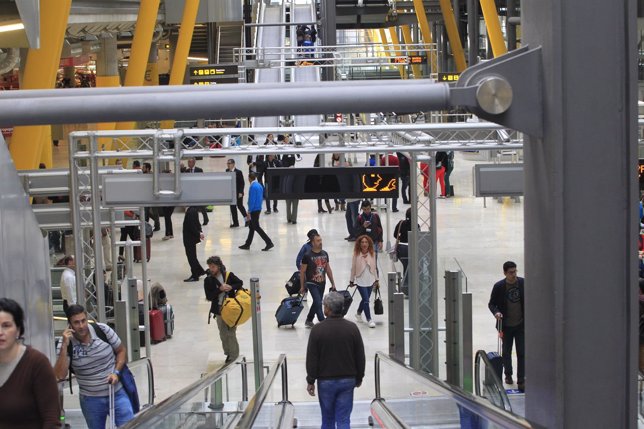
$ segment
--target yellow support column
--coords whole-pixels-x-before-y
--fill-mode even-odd
[[[504,39],[499,20],[499,18],[494,0],[480,0],[481,7],[486,25],[488,36],[491,44],[494,57],[497,57],[506,53],[507,53],[507,48]]]
[[[51,1],[41,2],[40,9],[40,49],[29,49],[23,71],[23,78],[21,82],[21,89],[53,89],[55,85],[62,47],[71,6],[71,0],[60,0],[55,2]],[[52,168],[51,149],[44,151],[43,147],[47,144],[51,144],[51,140],[45,143],[45,139],[51,136],[50,126],[23,126],[15,128],[11,141],[10,152],[17,169],[36,169],[43,158],[48,168]]]
[[[424,6],[424,0],[413,0],[415,12],[416,14],[418,23],[420,28],[424,43],[429,44],[433,43],[432,33],[427,18]],[[438,73],[438,62],[436,53],[436,49],[431,49],[429,54],[430,66],[430,73]]]
[[[101,39],[101,49],[96,56],[96,88],[118,87],[121,85],[120,78],[118,71],[118,56],[117,41],[115,37],[107,37]],[[109,138],[98,138],[99,147],[105,150],[113,150],[113,140]],[[111,131],[115,129],[116,123],[112,122],[109,123],[100,123],[96,124],[96,129],[100,131]],[[111,158],[108,162],[113,165],[116,160]]]
[[[124,86],[142,86],[144,82],[147,65],[159,8],[160,0],[141,0],[134,36],[132,43],[128,65],[124,82]],[[129,130],[135,128],[135,122],[122,122],[117,124],[116,128],[119,130]]]
[[[169,85],[181,85],[184,81],[187,64],[187,57],[188,57],[194,30],[200,0],[185,0],[183,14],[176,47],[174,52],[172,66],[169,81]],[[161,128],[165,129],[174,127],[174,121],[167,120],[161,122]]]
[[[457,71],[460,73],[467,67],[465,56],[453,9],[450,0],[440,0],[440,5],[449,41],[455,61]]]
[[[411,29],[409,25],[404,25],[401,27],[404,41],[406,45],[412,45],[413,41],[411,33]],[[414,78],[418,79],[422,77],[422,73],[421,68],[419,64],[411,64],[413,74]],[[409,52],[408,50],[408,55],[416,55],[418,52]]]
[[[402,56],[402,53],[400,49],[400,42],[396,31],[396,27],[388,27],[390,39],[391,38],[393,50],[392,56]],[[405,66],[398,66],[399,72],[403,80],[407,78],[405,71]]]

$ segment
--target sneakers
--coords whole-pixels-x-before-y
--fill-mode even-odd
[[[250,246],[245,244],[240,246],[237,248],[244,250],[249,250],[250,248]]]
[[[371,321],[368,321],[368,324],[369,328],[375,328],[376,326],[375,322],[373,320],[369,320]]]
[[[267,251],[273,248],[274,246],[274,244],[272,243],[268,244],[261,250],[263,251]]]
[[[165,241],[175,238],[174,237],[173,235],[167,235],[163,237],[162,240]]]
[[[272,213],[272,211],[271,210],[267,210],[263,213],[268,215]]]
[[[363,323],[362,315],[360,313],[356,313],[355,316],[355,318],[356,322],[361,323]]]
[[[509,385],[515,384],[514,383],[513,379],[511,375],[506,375],[505,379],[505,383]]]
[[[518,390],[523,393],[524,391],[525,393],[525,382],[523,381],[519,381],[518,384]]]
[[[309,320],[305,321],[305,327],[310,328],[314,327],[314,322],[312,321],[307,321]]]

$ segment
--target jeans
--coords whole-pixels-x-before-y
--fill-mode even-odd
[[[361,202],[359,201],[348,202],[346,207],[345,218],[348,232],[350,237],[356,237],[356,224],[358,216],[359,208]]]
[[[106,419],[109,412],[109,396],[104,396],[96,397],[92,396],[80,395],[80,403],[82,412],[87,424],[88,429],[105,429],[106,425]],[[123,387],[115,393],[115,420],[116,426],[122,426],[133,418],[133,410],[129,399]]]
[[[518,371],[517,378],[519,383],[524,382],[525,376],[525,363],[524,359],[525,349],[524,321],[520,325],[512,327],[503,326],[502,355],[504,371],[506,376],[512,376],[513,372],[511,355],[513,343],[516,339],[516,347]]]
[[[322,429],[350,429],[350,417],[353,406],[353,395],[356,384],[355,378],[343,378],[341,379],[336,379],[318,380],[318,394],[322,417]]]
[[[315,315],[317,315],[318,321],[322,322],[325,318],[322,305],[322,301],[324,294],[325,286],[307,282],[306,286],[313,300],[313,304],[312,304],[306,319],[306,321],[312,322]]]
[[[371,319],[371,315],[369,305],[370,296],[372,291],[372,286],[357,286],[359,292],[362,299],[359,305],[357,312],[359,314],[364,313],[368,321],[372,320]]]

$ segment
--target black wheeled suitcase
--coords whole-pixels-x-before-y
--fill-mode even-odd
[[[278,327],[285,325],[289,325],[293,326],[297,321],[298,318],[304,307],[302,303],[302,296],[297,296],[295,297],[290,297],[283,299],[278,308],[275,315],[277,321]]]
[[[502,320],[499,320],[498,325],[498,348],[497,352],[487,352],[488,361],[489,360],[493,371],[496,375],[502,384],[503,378],[503,360],[501,354],[501,346],[502,324]],[[493,385],[494,383],[492,375],[489,370],[486,370],[484,384],[489,385]]]
[[[296,295],[298,295],[301,287],[300,282],[300,272],[296,270],[291,277],[285,285],[285,287],[289,296]]]
[[[348,289],[341,291],[337,291],[344,297],[343,315],[347,314],[351,306],[353,301],[353,297],[355,294],[357,290],[357,286],[355,286],[353,293],[349,292],[348,287],[346,288]]]

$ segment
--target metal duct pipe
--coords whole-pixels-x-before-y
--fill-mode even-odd
[[[410,80],[394,86],[391,81],[371,81],[364,85],[356,85],[357,82],[324,82],[304,88],[288,84],[265,86],[261,84],[234,85],[235,91],[225,90],[225,85],[215,87],[208,92],[199,87],[190,87],[178,92],[154,92],[141,89],[136,91],[139,96],[134,96],[130,93],[110,93],[111,88],[104,88],[105,95],[93,95],[92,90],[80,89],[73,95],[65,90],[66,97],[59,97],[54,101],[47,97],[47,90],[44,97],[0,100],[0,122],[1,126],[159,120],[167,119],[182,120],[209,117],[261,116],[330,114],[339,111],[367,112],[373,110],[398,111],[443,110],[450,106],[450,90],[448,84]]]
[[[242,89],[256,89],[260,88],[259,84],[249,83],[241,83],[232,85],[214,85],[206,86],[178,85],[151,87],[142,86],[138,87],[89,88],[70,88],[63,91],[49,90],[31,90],[9,91],[0,91],[0,100],[5,99],[46,98],[66,98],[71,96],[92,95],[113,95],[128,94],[132,96],[141,94],[148,95],[159,93],[170,93],[190,91],[195,89],[202,92],[215,92],[236,91]],[[262,89],[275,88],[310,88],[318,86],[325,86],[324,82],[292,82],[290,83],[265,83],[260,85]],[[350,86],[355,87],[367,86],[372,87],[376,81],[351,81]],[[387,80],[387,86],[404,86],[408,82],[400,80]],[[431,83],[434,81],[427,79],[422,81],[426,84]]]
[[[0,75],[12,71],[18,63],[20,59],[19,48],[11,48],[9,49],[5,49],[6,55],[0,63]]]

